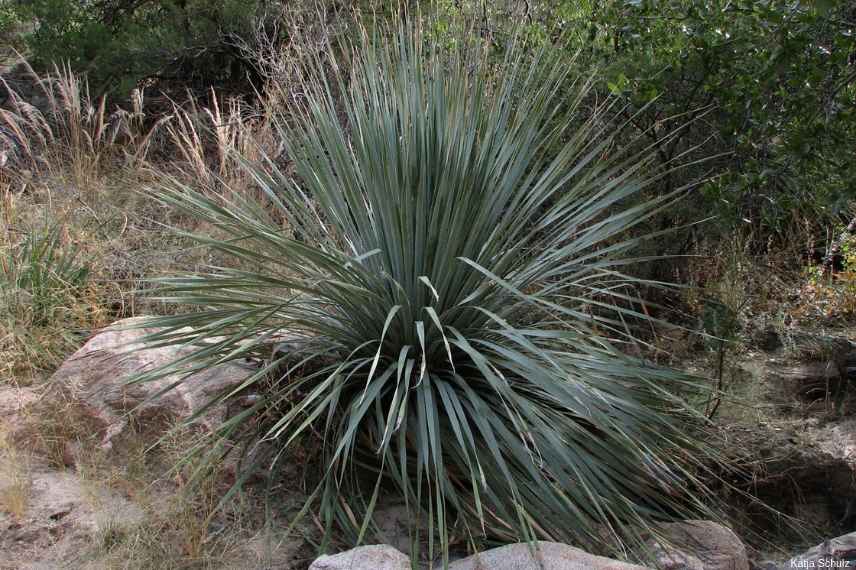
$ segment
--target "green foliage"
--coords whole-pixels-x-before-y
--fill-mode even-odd
[[[124,94],[141,81],[177,82],[184,86],[201,83],[203,87],[217,83],[246,81],[246,73],[254,73],[254,68],[237,46],[240,40],[250,42],[257,23],[266,14],[267,0],[159,0],[143,2],[120,0],[92,3],[75,0],[32,0],[18,8],[22,16],[35,22],[33,30],[24,38],[37,66],[49,68],[56,62],[69,62],[73,70],[87,73],[93,86],[100,91],[117,91]]]
[[[19,23],[18,15],[13,5],[7,1],[0,1],[0,39],[8,42],[14,35],[14,33]]]
[[[569,50],[604,70],[601,91],[621,96],[629,105],[623,117],[633,116],[637,130],[646,132],[662,163],[718,154],[719,159],[700,168],[682,171],[691,177],[714,176],[684,215],[685,221],[718,214],[724,235],[750,223],[756,238],[764,241],[769,234],[785,239],[796,218],[827,225],[838,223],[849,202],[856,197],[856,156],[851,149],[856,130],[856,72],[854,68],[853,3],[844,2],[805,3],[786,0],[613,0],[593,6],[576,2],[563,2],[541,15],[540,26],[564,37]],[[679,137],[662,138],[670,122],[689,123]],[[701,143],[701,150],[680,158],[682,154]]]
[[[88,319],[80,317],[89,311],[84,298],[90,277],[88,264],[82,260],[76,247],[62,243],[61,234],[58,228],[33,229],[22,241],[4,243],[0,260],[0,354],[3,358],[2,372],[19,372],[50,367],[57,364],[77,343],[74,325],[82,325]]]
[[[450,535],[515,541],[544,537],[618,555],[645,540],[653,521],[712,516],[707,506],[715,502],[697,476],[712,454],[693,434],[697,415],[681,396],[698,388],[691,377],[629,357],[615,347],[631,338],[624,321],[642,317],[631,308],[637,280],[622,274],[640,240],[626,233],[673,203],[676,193],[642,201],[634,199],[661,180],[646,171],[654,157],[620,150],[615,131],[600,121],[611,103],[590,114],[584,110],[591,84],[584,79],[571,80],[566,62],[545,50],[533,58],[510,45],[499,68],[483,50],[459,48],[442,54],[423,44],[421,36],[401,33],[393,41],[345,51],[341,62],[321,61],[307,70],[293,105],[274,111],[297,178],[268,165],[249,165],[267,202],[235,190],[214,197],[169,179],[150,193],[219,232],[194,236],[199,243],[235,261],[203,273],[161,280],[163,299],[196,310],[145,322],[162,330],[147,337],[151,346],[182,344],[193,351],[187,357],[136,378],[140,382],[227,362],[261,361],[263,366],[243,384],[263,392],[255,406],[223,424],[219,436],[235,436],[257,413],[268,419],[263,438],[274,443],[284,463],[294,442],[318,433],[319,483],[306,508],[317,507],[326,529],[349,528],[356,543],[365,538],[378,496],[397,489],[413,516],[414,543],[427,538],[430,556],[448,553]],[[555,95],[573,82],[577,86],[571,103]]]
[[[56,308],[64,306],[70,293],[79,292],[87,281],[89,272],[87,266],[78,260],[78,252],[73,248],[62,247],[58,230],[54,229],[29,234],[20,245],[8,249],[0,267],[0,290],[6,307],[14,303],[13,298],[26,302],[33,315],[32,323],[41,326],[48,324],[55,316]]]

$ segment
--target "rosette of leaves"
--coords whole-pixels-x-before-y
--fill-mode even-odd
[[[674,201],[682,191],[642,201],[638,194],[658,181],[649,150],[616,140],[621,129],[604,120],[610,103],[592,106],[588,80],[574,80],[569,62],[516,43],[500,55],[470,43],[441,51],[428,46],[419,32],[400,32],[319,58],[307,66],[299,87],[290,86],[290,105],[274,110],[291,168],[285,174],[273,162],[250,165],[262,197],[227,189],[215,196],[169,179],[152,193],[212,230],[193,239],[231,262],[202,273],[160,280],[163,299],[196,309],[148,321],[161,330],[149,336],[150,345],[183,344],[193,350],[181,360],[141,376],[138,381],[250,358],[263,364],[240,388],[261,391],[256,405],[226,422],[218,434],[227,438],[260,413],[267,420],[261,437],[278,450],[273,466],[287,462],[289,447],[305,436],[317,437],[318,480],[305,509],[316,509],[328,531],[349,528],[356,543],[366,538],[378,497],[398,493],[413,517],[413,543],[428,543],[429,556],[448,555],[450,537],[512,541],[546,538],[623,556],[647,540],[659,521],[699,517],[711,499],[697,474],[714,454],[694,435],[697,415],[684,398],[697,387],[691,378],[628,355],[619,348],[633,339],[633,324],[645,316],[634,308],[636,279],[623,273],[639,241],[658,237],[631,231]]]

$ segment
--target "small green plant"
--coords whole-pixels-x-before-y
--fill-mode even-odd
[[[639,201],[640,192],[658,183],[650,154],[622,149],[601,108],[585,112],[591,81],[571,77],[569,66],[545,47],[533,54],[518,45],[499,56],[463,42],[442,53],[425,45],[419,31],[394,34],[390,40],[364,38],[367,49],[343,46],[341,60],[323,58],[308,68],[289,108],[272,110],[296,176],[281,172],[272,161],[248,165],[267,201],[225,187],[217,197],[167,177],[150,194],[219,232],[193,238],[235,262],[205,272],[160,280],[162,299],[198,310],[148,320],[150,346],[181,344],[194,350],[186,358],[138,376],[138,382],[247,358],[264,363],[243,385],[262,392],[256,404],[223,424],[219,436],[236,436],[256,416],[284,462],[293,443],[317,436],[319,480],[305,509],[317,509],[326,531],[325,549],[334,529],[358,543],[366,539],[378,497],[395,491],[413,513],[413,543],[428,542],[428,557],[447,556],[453,534],[476,547],[482,538],[516,541],[547,538],[611,554],[642,553],[657,521],[709,516],[713,499],[697,474],[715,455],[696,435],[694,422],[704,419],[683,397],[699,388],[691,377],[623,354],[617,347],[634,339],[626,323],[644,317],[631,308],[637,279],[622,274],[641,239],[626,232],[671,205],[682,191]]]
[[[2,273],[0,273],[0,287],[6,296],[16,296],[28,304],[33,316],[32,322],[37,325],[45,325],[56,316],[54,312],[57,308],[63,306],[68,296],[80,291],[87,281],[88,268],[78,260],[78,253],[74,247],[62,248],[60,241],[60,232],[56,227],[40,232],[34,232],[28,235],[22,243],[8,251],[2,263]]]
[[[2,1],[0,4],[0,40],[9,41],[14,37],[17,28],[20,22],[18,15],[14,7],[7,1]]]
[[[5,365],[17,368],[11,364],[25,362],[36,368],[57,364],[76,342],[73,331],[63,328],[63,324],[80,322],[81,307],[77,306],[84,303],[85,290],[89,281],[89,268],[73,245],[63,243],[59,226],[33,230],[18,242],[8,240],[3,246],[0,259],[0,328],[3,332],[0,347],[7,356]]]
[[[826,320],[849,320],[856,312],[856,237],[853,233],[854,221],[849,226],[837,228],[835,235],[839,236],[833,243],[822,264],[809,264],[802,269],[802,283],[799,300],[791,312],[796,319],[815,320],[820,317]],[[840,264],[837,270],[835,264]]]

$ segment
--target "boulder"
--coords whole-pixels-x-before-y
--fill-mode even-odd
[[[839,568],[856,567],[856,532],[828,540],[798,556],[792,558],[781,567],[785,568]]]
[[[660,525],[660,531],[667,540],[667,545],[659,546],[666,554],[660,559],[661,565],[671,560],[673,569],[696,569],[700,561],[702,570],[750,570],[746,547],[733,531],[713,521],[691,521]]]
[[[33,389],[13,386],[0,386],[0,435],[10,439],[14,439],[15,435],[26,426],[26,408],[34,404],[39,400],[39,396]]]
[[[653,554],[657,563],[657,567],[661,570],[705,570],[705,566],[703,562],[696,557],[692,555],[669,546],[655,544],[653,548]]]
[[[191,349],[174,346],[145,349],[140,339],[156,330],[149,328],[131,328],[140,324],[140,318],[120,320],[98,333],[61,365],[52,378],[53,386],[78,401],[102,425],[100,446],[104,449],[110,449],[116,436],[127,427],[127,412],[134,410],[137,418],[174,420],[190,418],[214,397],[238,386],[254,371],[250,368],[231,363],[218,366],[190,375],[173,388],[168,389],[180,379],[180,375],[172,375],[155,381],[128,385],[127,380],[136,374],[159,367],[187,354]],[[224,418],[225,406],[218,406],[205,413],[200,423],[211,430]]]
[[[590,554],[576,548],[564,544],[541,541],[534,544],[522,543],[512,544],[482,552],[461,560],[450,563],[449,570],[645,570],[645,567]],[[532,551],[533,545],[536,550],[534,556]]]
[[[334,555],[325,555],[318,558],[311,564],[309,570],[410,570],[411,566],[409,557],[389,545],[369,545],[359,547]]]
[[[91,533],[110,527],[132,527],[143,521],[144,514],[141,508],[118,495],[83,479],[74,472],[46,472],[33,474],[31,492],[31,498],[27,517],[39,523],[48,521],[55,522],[63,521],[81,530]]]

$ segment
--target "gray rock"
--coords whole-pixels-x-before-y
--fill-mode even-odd
[[[800,555],[790,559],[783,568],[837,568],[856,567],[856,531],[824,542]]]
[[[677,565],[670,567],[675,570],[696,569],[700,561],[702,570],[749,570],[749,562],[745,546],[736,534],[726,527],[711,521],[684,521],[686,522],[663,524],[660,529],[668,543],[662,549],[676,560]],[[686,562],[681,565],[681,554],[685,557]]]
[[[334,555],[325,555],[318,558],[311,564],[309,570],[409,570],[411,566],[409,557],[389,545],[369,545],[359,547]]]
[[[10,386],[0,386],[0,433],[3,433],[10,440],[14,439],[17,433],[25,427],[27,408],[36,403],[40,397],[35,390],[31,388]]]
[[[213,398],[227,390],[238,387],[253,371],[230,363],[192,374],[173,388],[159,396],[155,396],[176,382],[180,375],[173,375],[154,381],[129,385],[126,381],[135,374],[164,365],[186,354],[189,349],[173,346],[148,349],[141,344],[141,339],[154,330],[149,328],[126,328],[140,322],[139,319],[126,319],[117,322],[97,334],[67,360],[53,376],[52,383],[66,396],[80,402],[83,407],[102,427],[101,448],[110,449],[116,436],[123,432],[127,425],[126,412],[134,409],[140,418],[175,420],[190,418]],[[220,424],[225,414],[225,405],[209,410],[199,422],[210,430]]]
[[[579,549],[564,544],[542,541],[531,545],[527,543],[517,543],[486,551],[449,564],[450,570],[645,570],[645,567],[589,554]],[[532,550],[533,546],[536,550],[534,557]]]
[[[657,563],[657,567],[661,570],[705,570],[705,566],[703,562],[693,555],[681,551],[672,547],[656,544],[653,549],[653,553]]]
[[[828,453],[833,457],[842,459],[852,465],[856,466],[856,418],[848,418],[834,423],[830,423],[817,429],[817,444],[820,449]]]

